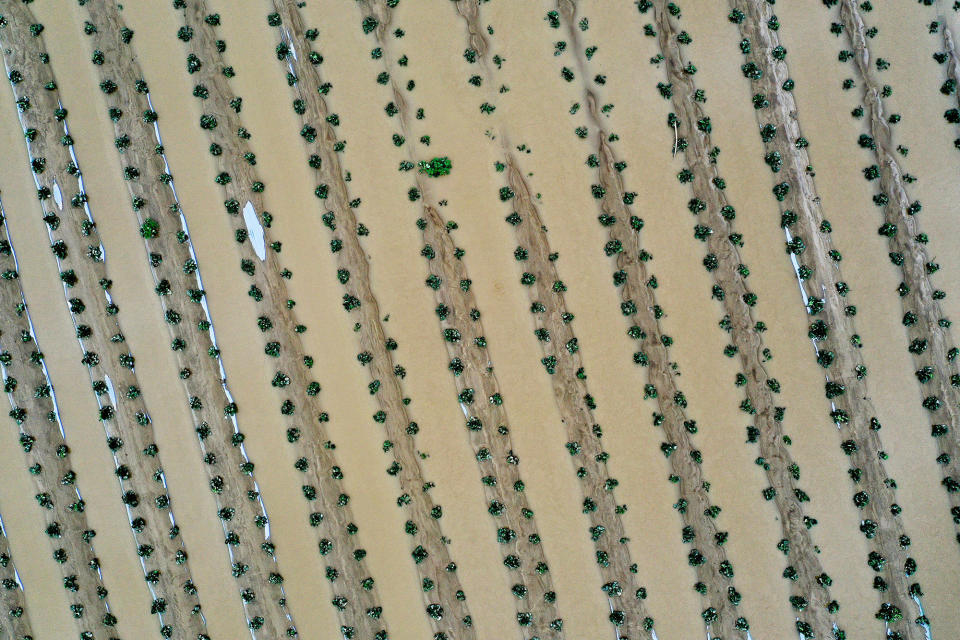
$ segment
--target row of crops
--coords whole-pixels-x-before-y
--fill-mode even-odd
[[[12,143],[0,160],[0,366],[9,406],[0,505],[0,638],[41,639],[55,627],[84,640],[147,636],[201,640],[244,632],[257,639],[339,634],[344,639],[521,637],[710,638],[949,638],[960,623],[954,602],[960,568],[960,353],[950,328],[951,194],[958,145],[956,7],[927,1],[895,8],[844,0],[786,8],[771,0],[732,0],[696,6],[645,0],[614,8],[584,0],[546,0],[521,6],[487,0],[360,0],[343,4],[266,0],[241,8],[221,0],[107,1],[0,0],[0,42],[9,88],[2,123]],[[893,75],[907,46],[933,60],[915,73]],[[911,117],[943,106],[942,121],[900,134]],[[840,116],[807,109],[808,95],[836,102]],[[907,37],[886,28],[901,21],[924,29]],[[820,58],[837,69],[809,71]]]

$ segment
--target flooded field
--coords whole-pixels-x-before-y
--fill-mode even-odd
[[[0,350],[11,419],[0,433],[0,513],[17,578],[0,590],[0,638],[142,637],[458,638],[943,638],[960,638],[960,372],[948,318],[960,318],[960,246],[956,232],[960,161],[958,93],[943,29],[960,36],[960,16],[949,4],[826,2],[508,0],[125,0],[0,0],[0,38],[8,80],[0,98],[0,261]],[[84,504],[66,502],[75,485]]]

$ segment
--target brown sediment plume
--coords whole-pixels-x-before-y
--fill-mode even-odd
[[[360,239],[361,227],[356,219],[338,155],[334,147],[336,140],[332,126],[326,119],[329,113],[322,95],[324,85],[315,65],[311,64],[306,51],[306,30],[302,17],[293,0],[272,0],[271,4],[280,20],[281,41],[298,54],[282,56],[280,63],[284,71],[292,71],[299,80],[290,86],[293,96],[302,102],[303,112],[299,114],[303,127],[301,134],[319,161],[313,164],[319,184],[315,191],[320,203],[324,223],[330,230],[339,279],[344,288],[344,307],[351,317],[358,317],[359,360],[367,369],[379,409],[373,420],[382,424],[391,442],[394,464],[388,472],[396,477],[401,491],[398,502],[406,511],[415,531],[411,537],[415,566],[422,580],[428,580],[436,586],[432,591],[421,590],[425,609],[435,633],[465,639],[476,637],[472,618],[440,524],[442,508],[434,503],[419,458],[414,437],[419,428],[411,418],[405,402],[401,379],[405,371],[394,363],[391,351],[398,345],[386,336],[377,300],[372,289],[369,263]]]
[[[466,265],[436,204],[429,181],[419,171],[414,178],[421,195],[423,217],[417,221],[425,244],[420,254],[426,258],[444,342],[459,397],[470,397],[469,403],[462,404],[469,437],[478,461],[485,496],[498,533],[504,559],[510,580],[523,638],[562,638],[563,623],[555,603],[556,595],[542,540],[521,479],[518,456],[514,453],[509,419],[491,358],[482,341],[485,334],[474,290],[460,284],[470,280]],[[392,23],[392,11],[385,0],[362,0],[358,5],[364,16],[374,15],[380,23],[373,32],[379,45],[387,52],[391,43],[385,36],[387,26]],[[391,72],[391,89],[403,136],[411,136],[412,110]],[[392,56],[387,53],[381,58],[387,71],[392,72]],[[417,163],[412,151],[408,156],[409,163]]]
[[[6,637],[12,640],[24,638],[34,638],[29,614],[25,608],[24,594],[11,553],[2,518],[0,516],[0,606],[5,615],[0,616],[0,637]]]
[[[879,169],[879,194],[873,200],[882,205],[883,223],[879,230],[888,240],[891,256],[896,255],[903,278],[898,290],[907,336],[924,409],[929,412],[933,424],[932,432],[939,449],[938,463],[942,468],[944,486],[951,504],[951,516],[958,532],[956,538],[960,543],[960,364],[957,360],[960,354],[951,335],[950,326],[938,300],[947,295],[934,287],[930,276],[940,268],[929,256],[916,214],[920,211],[920,202],[910,200],[903,171],[895,154],[897,147],[893,140],[893,131],[884,111],[883,88],[871,66],[872,56],[866,41],[866,28],[855,2],[841,0],[839,13],[848,41],[854,52],[853,59],[862,83],[867,129],[871,140],[868,146]]]
[[[711,144],[709,119],[692,97],[696,89],[692,79],[684,70],[686,65],[677,37],[681,31],[660,0],[654,6],[667,75],[673,86],[672,101],[679,116],[674,120],[679,136],[688,143],[683,153],[692,173],[692,187],[702,219],[712,227],[706,241],[715,262],[713,277],[722,294],[722,304],[732,326],[731,335],[747,379],[747,397],[756,416],[760,444],[771,470],[771,484],[785,500],[777,503],[795,548],[791,547],[791,558],[805,589],[801,595],[811,600],[812,606],[797,627],[802,634],[801,622],[808,624],[817,635],[833,632],[834,619],[824,574],[800,509],[800,495],[792,470],[797,469],[782,443],[782,425],[776,417],[771,385],[775,385],[763,366],[764,342],[754,323],[752,309],[755,299],[737,272],[742,262],[735,242],[740,236],[713,231],[734,232],[733,223],[721,214],[729,204],[724,191],[716,186],[721,175],[710,157]],[[810,311],[814,316],[822,296],[826,296],[831,304],[827,310],[831,322],[840,322],[815,333],[811,326],[811,336],[824,336],[824,343],[818,345],[818,362],[827,369],[829,381],[842,386],[826,387],[832,403],[831,419],[850,437],[841,445],[861,475],[854,500],[871,526],[871,553],[885,559],[878,567],[889,589],[880,597],[882,611],[920,614],[904,572],[908,558],[902,542],[904,534],[893,487],[878,454],[883,448],[878,434],[879,424],[861,378],[866,374],[854,349],[830,333],[850,328],[839,297],[847,291],[843,288],[819,289],[821,281],[812,282]],[[778,143],[788,176],[799,179],[797,195],[807,196],[797,205],[806,226],[818,225],[821,218],[814,210],[816,196],[811,185],[806,185],[806,163],[792,155],[791,141],[799,137],[799,130],[789,107],[785,114],[796,135],[788,140],[786,130]],[[821,244],[822,253],[814,269],[817,278],[838,283],[825,246]],[[890,628],[905,629],[908,638],[923,629],[891,619]],[[809,239],[813,242],[824,242],[819,232]],[[777,92],[766,96],[776,104]],[[786,103],[779,102],[776,108],[781,110]]]
[[[232,565],[245,567],[243,572],[234,572],[251,631],[257,638],[278,638],[295,629],[288,607],[272,540],[268,535],[268,516],[254,473],[254,466],[242,444],[241,420],[225,409],[236,405],[226,384],[219,348],[214,344],[212,319],[205,308],[191,301],[191,292],[203,291],[201,273],[180,207],[154,119],[149,90],[129,43],[133,33],[126,34],[116,12],[105,11],[101,2],[87,2],[84,7],[88,33],[97,63],[95,67],[100,82],[113,82],[118,88],[105,99],[106,106],[115,110],[113,120],[116,139],[125,141],[118,158],[130,200],[143,202],[132,209],[142,230],[147,258],[155,284],[170,290],[160,300],[184,391],[199,441],[209,484],[219,514],[233,514],[229,519],[220,518],[224,535],[233,542],[226,547]]]
[[[188,557],[175,522],[148,408],[139,390],[134,358],[127,347],[116,314],[118,310],[111,297],[102,246],[95,225],[85,209],[87,200],[72,151],[72,140],[65,124],[66,112],[58,98],[55,81],[48,62],[43,59],[43,39],[30,33],[34,21],[24,4],[6,3],[12,19],[7,28],[0,30],[6,66],[21,73],[22,80],[13,85],[22,124],[28,131],[28,152],[34,168],[44,220],[64,284],[66,300],[83,350],[83,363],[87,365],[91,383],[100,382],[98,374],[106,375],[119,403],[112,407],[110,399],[97,395],[101,418],[118,468],[117,473],[140,553],[152,601],[150,612],[159,616],[163,633],[179,639],[206,638],[206,624],[190,574]]]
[[[208,22],[205,2],[189,2],[182,13],[184,23],[178,35],[185,43],[191,60],[201,63],[193,77],[209,90],[200,124],[216,153],[216,173],[230,175],[230,181],[220,181],[234,241],[241,257],[240,266],[251,282],[248,294],[256,304],[257,321],[266,352],[277,371],[272,383],[285,398],[279,406],[283,425],[296,456],[307,463],[296,468],[303,470],[303,494],[310,506],[309,520],[325,563],[341,577],[331,584],[331,603],[336,610],[341,632],[363,640],[387,638],[386,622],[375,583],[369,572],[348,497],[343,491],[344,472],[338,464],[326,424],[330,420],[319,400],[320,385],[312,379],[313,356],[307,355],[299,335],[303,328],[293,311],[293,302],[284,281],[290,274],[279,265],[278,255],[282,244],[271,240],[269,230],[273,217],[266,209],[263,194],[265,187],[254,169],[256,158],[240,132],[246,131],[238,114],[240,97],[234,95],[222,70],[223,59],[218,49],[215,19]],[[244,211],[251,207],[263,236],[262,259],[250,236]],[[115,5],[104,0],[96,0],[100,6],[116,15]]]
[[[57,564],[65,585],[70,585],[69,605],[81,605],[83,613],[81,617],[72,616],[79,634],[110,630],[118,621],[111,611],[93,543],[95,533],[90,526],[83,508],[83,502],[55,403],[53,386],[42,359],[37,357],[42,352],[35,336],[25,299],[20,285],[16,259],[9,232],[2,218],[5,213],[0,205],[0,225],[5,230],[0,240],[0,273],[4,274],[0,287],[0,355],[4,380],[14,380],[14,388],[6,390],[13,410],[11,416],[18,428],[27,468],[43,514],[44,530],[54,556],[65,560]],[[16,594],[0,591],[5,599],[21,597]]]

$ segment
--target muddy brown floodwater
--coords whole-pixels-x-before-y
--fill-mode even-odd
[[[956,232],[960,129],[943,117],[958,97],[940,88],[958,74],[955,52],[936,62],[960,31],[953,3],[763,3],[758,0],[640,1],[252,0],[0,1],[0,39],[8,65],[0,95],[0,196],[17,265],[3,243],[0,336],[5,390],[14,412],[0,431],[0,637],[69,638],[88,628],[97,639],[159,637],[143,569],[161,571],[158,593],[191,578],[203,606],[205,632],[189,592],[166,598],[173,638],[241,639],[283,637],[294,619],[300,638],[421,639],[645,638],[650,623],[660,639],[739,636],[745,618],[754,639],[798,638],[798,618],[829,638],[834,622],[852,638],[883,637],[878,609],[887,602],[904,616],[889,627],[910,638],[925,636],[910,586],[919,581],[931,637],[951,640],[960,626],[960,548],[957,541],[957,361],[944,318],[960,319],[960,246]],[[117,426],[99,421],[107,395],[92,393],[67,298],[83,298],[93,341],[114,384],[139,384],[143,397],[116,400]],[[129,431],[127,470],[142,482],[144,527],[135,545],[104,428]],[[108,262],[87,265],[72,198],[72,151]],[[226,385],[189,293],[196,258]],[[63,238],[78,283],[68,291],[49,245]],[[826,295],[822,313],[808,315],[803,298],[843,282],[850,294]],[[789,210],[806,249],[790,258],[782,221]],[[54,136],[56,98],[67,108],[72,149]],[[166,488],[150,479],[156,465],[134,451],[158,445]],[[120,314],[104,314],[100,278],[109,277]],[[69,455],[53,422],[44,385],[52,383]],[[179,529],[176,541],[156,500],[169,494]],[[824,369],[807,335],[828,330],[816,346],[836,358]],[[230,402],[236,402],[244,449],[234,447]],[[48,162],[31,166],[22,126],[39,129],[28,151]],[[40,207],[64,218],[51,240]],[[177,202],[190,229],[189,245],[168,206]],[[450,173],[424,174],[433,158],[450,159]],[[47,374],[33,364],[30,331],[42,351]],[[846,396],[824,397],[827,381],[843,381]],[[117,364],[127,352],[137,355],[135,374]],[[164,150],[156,154],[152,118],[155,110]],[[770,191],[784,181],[794,187],[781,202]],[[141,235],[150,217],[159,220],[160,236]],[[151,428],[137,425],[136,411],[149,409]],[[110,342],[117,318],[127,342]],[[21,288],[31,316],[16,313]],[[799,287],[797,265],[815,270]],[[52,193],[39,203],[35,178]],[[770,122],[784,140],[759,133]],[[164,278],[174,295],[154,293]],[[707,207],[692,217],[691,197]],[[231,529],[242,542],[224,548]]]

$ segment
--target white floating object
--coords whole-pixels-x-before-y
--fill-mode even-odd
[[[62,210],[63,206],[62,193],[57,182],[54,180],[53,187],[53,197],[59,209]]]
[[[115,391],[115,389],[109,376],[105,375],[104,377],[107,388],[108,394],[114,407],[118,406],[117,405],[117,397]]]
[[[257,218],[253,204],[248,200],[243,209],[243,216],[249,234],[249,238],[258,257],[263,261],[266,256],[264,232],[263,228]]]

